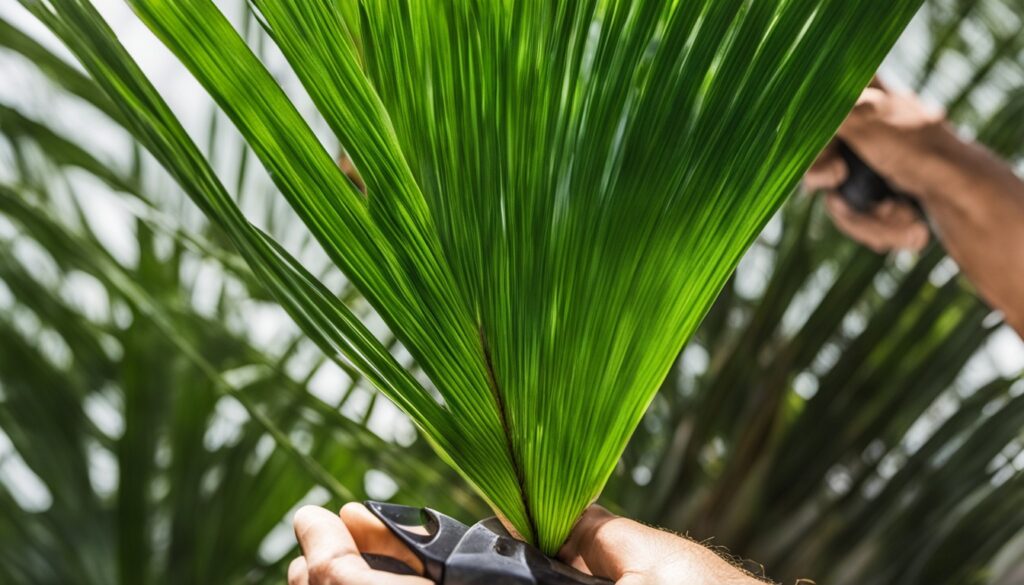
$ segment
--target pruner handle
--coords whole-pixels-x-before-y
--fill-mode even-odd
[[[369,501],[364,504],[424,565],[424,576],[439,585],[613,585],[611,581],[588,575],[545,555],[541,551],[526,543],[511,537],[497,518],[484,519],[470,527],[450,517],[428,508],[417,508]],[[364,558],[373,569],[400,574],[415,574],[407,565],[389,557],[364,553]]]
[[[908,204],[914,208],[919,217],[924,217],[924,211],[917,199],[896,190],[880,175],[862,160],[856,152],[846,143],[842,141],[837,141],[838,150],[848,169],[847,179],[838,187],[839,194],[848,206],[858,213],[867,214],[871,213],[877,205],[887,200]]]
[[[423,563],[425,576],[436,583],[442,583],[446,562],[468,529],[465,525],[445,515],[428,508],[418,508],[371,501],[366,501],[365,506]],[[372,568],[400,574],[416,574],[403,563],[389,557],[379,555],[363,556]]]

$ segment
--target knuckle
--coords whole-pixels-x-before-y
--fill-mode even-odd
[[[878,104],[872,101],[863,100],[857,103],[854,108],[853,112],[861,117],[867,117],[876,114],[878,110]],[[851,121],[857,121],[859,117],[854,116]]]
[[[337,579],[341,578],[335,571],[335,563],[331,560],[325,560],[313,563],[308,566],[308,576],[310,585],[331,585],[338,582]]]
[[[870,88],[865,90],[856,103],[855,110],[861,113],[871,114],[879,111],[888,97],[883,92]]]

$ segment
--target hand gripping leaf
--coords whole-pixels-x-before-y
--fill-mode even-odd
[[[582,510],[597,497],[654,393],[740,257],[831,135],[919,5],[916,0],[253,0],[251,4],[366,180],[366,196],[352,187],[273,79],[210,0],[128,0],[139,15],[188,67],[229,115],[308,228],[412,354],[430,382],[408,375],[351,312],[282,249],[249,224],[170,112],[88,2],[81,0],[21,0],[63,39],[119,107],[141,140],[228,235],[287,310],[325,351],[341,353],[409,414],[434,446],[522,536],[551,553],[559,548]]]

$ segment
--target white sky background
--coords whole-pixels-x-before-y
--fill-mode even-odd
[[[120,0],[93,0],[198,144],[204,144],[210,116],[210,101],[204,90]],[[23,63],[14,63],[9,55],[0,53],[0,102],[17,107],[60,128],[113,160],[127,160],[127,150],[123,132],[105,131],[105,121],[93,113],[84,111],[71,100],[56,98],[32,80]],[[985,349],[965,366],[961,382],[972,387],[998,374],[1011,375],[1024,370],[1024,343],[1007,327],[992,336]],[[97,188],[93,219],[100,224],[105,243],[120,257],[131,258],[134,238],[129,228],[129,216]],[[924,23],[919,19],[911,27],[886,64],[883,72],[887,82],[894,87],[906,86],[907,71],[914,71],[928,47],[922,41]],[[749,294],[756,294],[770,273],[770,259],[759,256],[755,247],[741,265],[738,286]],[[281,330],[291,330],[291,324],[281,311],[254,306],[251,311],[256,339],[273,339]],[[38,38],[52,39],[45,29],[22,10],[15,0],[0,0],[0,15]],[[341,372],[328,369],[318,374],[314,389],[326,399],[334,397],[345,381]],[[384,408],[372,426],[382,435],[394,437],[394,427],[402,424],[394,411]],[[0,461],[0,477],[21,485],[21,492],[33,493],[32,478]],[[957,84],[950,84],[948,93],[938,84],[933,95],[924,96],[936,101],[954,92]],[[286,79],[283,83],[287,91],[301,102],[305,96]],[[313,126],[327,144],[334,148],[333,139],[315,122]],[[217,2],[230,8],[229,13],[237,14],[241,1]],[[272,56],[270,67],[275,72],[284,68],[283,63]],[[0,454],[10,449],[0,432]],[[970,73],[969,67],[962,63],[959,68],[965,79]],[[953,62],[947,68],[957,72],[958,65]],[[50,46],[60,47],[54,40]],[[88,193],[89,184],[82,188]]]

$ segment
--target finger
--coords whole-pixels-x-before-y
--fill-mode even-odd
[[[908,224],[913,223],[914,219],[912,210],[907,206],[890,199],[885,199],[875,205],[872,209],[870,214],[879,221],[894,225]]]
[[[360,555],[354,541],[339,516],[317,506],[305,506],[296,512],[293,522],[295,533],[306,560],[308,585],[351,585],[361,582],[361,574],[372,571]]]
[[[611,579],[619,585],[640,585],[652,583],[678,583],[681,575],[686,575],[688,583],[701,584],[747,583],[744,574],[713,551],[687,539],[616,516],[598,506],[591,506],[583,515],[573,530],[566,544],[559,553],[560,558],[568,560],[582,560],[591,568],[594,575]]]
[[[667,533],[612,514],[600,506],[591,506],[583,515],[558,556],[580,569],[588,569],[592,574],[617,581],[627,574],[650,571],[663,559],[679,546],[678,538]]]
[[[881,226],[887,235],[887,243],[891,248],[918,251],[926,245],[930,237],[927,225],[921,220],[917,210],[908,204],[891,200],[886,200],[876,206],[871,215]]]
[[[317,566],[311,566],[309,572],[309,585],[434,585],[432,581],[419,576],[401,575],[370,569],[365,563],[357,564],[351,561],[352,557],[345,557],[332,561],[329,565]]]
[[[287,573],[287,581],[288,585],[308,585],[308,573],[305,558],[300,556],[293,560],[289,565]]]
[[[617,549],[610,541],[614,527],[609,525],[616,520],[616,517],[600,506],[591,506],[585,512],[574,528],[568,540],[559,552],[558,556],[578,568],[582,565],[590,568],[591,573],[615,580],[619,579],[627,571],[622,562],[615,554]]]
[[[594,575],[593,571],[573,547],[567,542],[559,551],[556,555],[562,562],[588,575]]]
[[[826,196],[826,206],[834,222],[839,229],[855,240],[880,253],[895,249],[904,249],[919,250],[927,244],[929,237],[928,229],[918,218],[914,209],[907,205],[890,201],[881,202],[870,214],[858,213],[851,208],[837,194],[833,193]]]
[[[891,104],[888,94],[884,90],[873,87],[868,87],[862,93],[850,113],[838,129],[837,136],[854,144],[864,127],[879,118],[885,116]]]
[[[887,93],[889,92],[887,85],[882,81],[880,77],[876,74],[869,83],[868,87],[869,87],[881,90]]]
[[[836,146],[833,142],[823,152],[805,175],[803,179],[803,186],[806,192],[811,192],[824,189],[834,189],[847,180],[848,168],[845,162],[839,154]]]
[[[929,230],[925,224],[918,222],[904,232],[903,239],[898,246],[899,248],[914,251],[920,251],[927,245],[930,240],[931,235]]]
[[[886,90],[877,87],[869,86],[862,91],[855,104],[853,112],[859,115],[877,113],[886,110],[891,104],[889,99],[890,95]]]
[[[420,574],[424,573],[423,563],[375,516],[364,505],[354,502],[345,505],[340,512],[340,517],[345,525],[349,529],[359,551],[387,556],[403,562]]]
[[[835,193],[830,193],[826,198],[826,207],[833,221],[837,228],[851,238],[878,253],[884,253],[891,249],[888,238],[881,227],[869,216],[865,216],[849,207],[842,198]]]
[[[317,506],[304,506],[296,512],[293,522],[296,536],[310,569],[320,565],[328,564],[333,560],[351,556],[361,560],[358,549],[351,535],[339,516]]]
[[[916,209],[911,205],[901,201],[885,200],[875,206],[871,215],[877,220],[895,231],[900,230],[907,230],[918,224],[924,225]]]
[[[401,575],[365,568],[352,567],[341,561],[337,561],[319,582],[311,576],[310,585],[434,585],[432,581],[418,576]]]
[[[340,516],[316,506],[305,506],[297,511],[293,522],[297,538],[303,551],[307,568],[306,572],[309,585],[430,585],[430,581],[420,577],[397,575],[371,569],[362,557],[351,534]]]
[[[581,561],[594,575],[610,579],[619,584],[668,583],[677,581],[679,575],[687,575],[690,583],[724,583],[740,582],[737,578],[742,576],[735,568],[709,549],[673,534],[618,517],[598,506],[591,506],[576,525],[563,549],[559,553],[559,557],[578,566]]]

